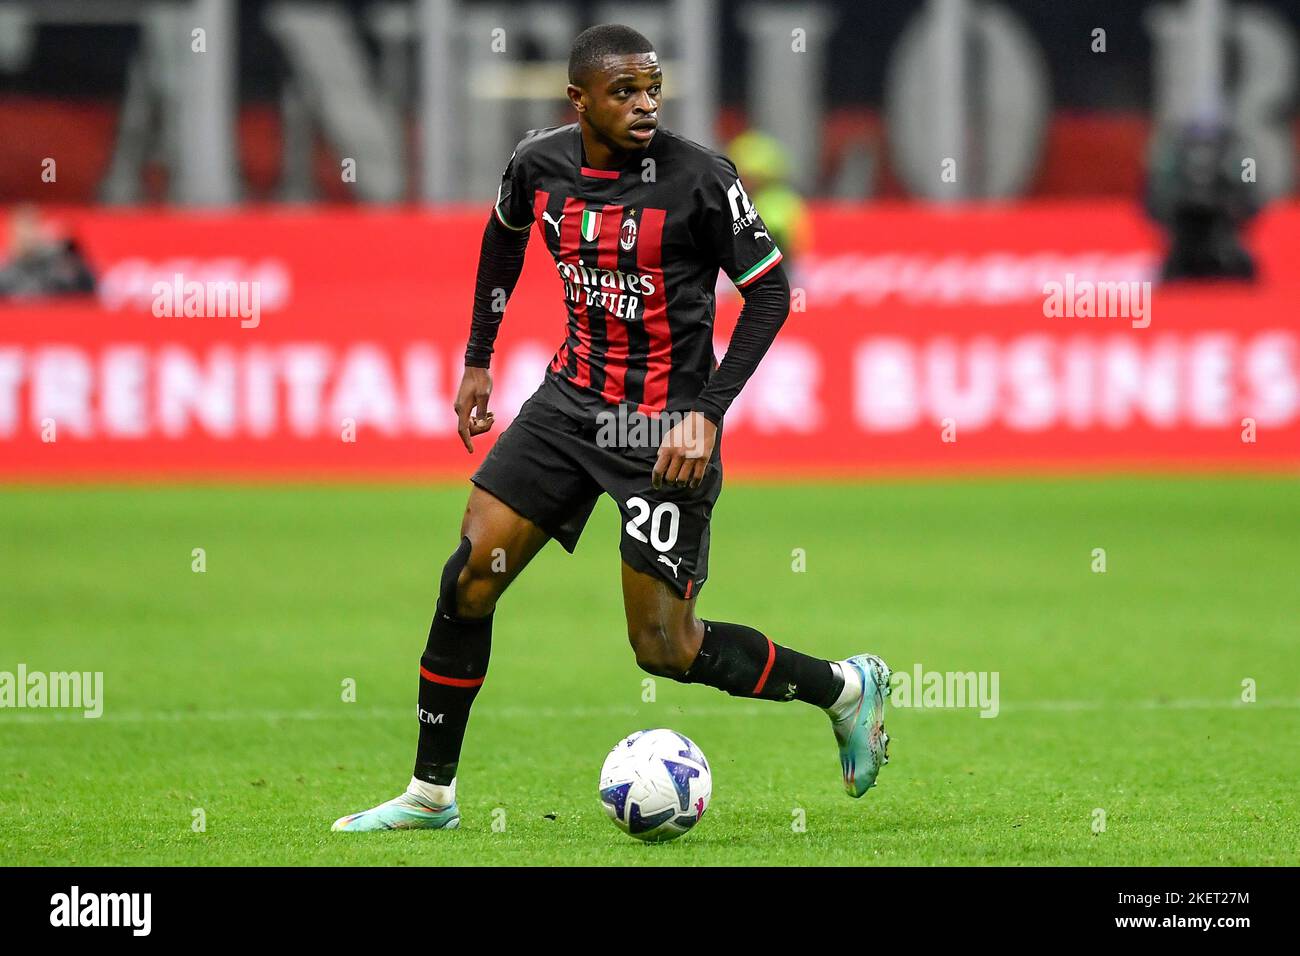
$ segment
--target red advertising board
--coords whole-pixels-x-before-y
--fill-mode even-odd
[[[793,268],[794,308],[774,347],[725,420],[725,447],[730,475],[801,475],[1034,468],[1294,468],[1300,460],[1300,207],[1273,208],[1250,230],[1262,277],[1256,285],[1149,286],[1159,263],[1159,237],[1128,204],[1054,204],[940,211],[905,205],[815,209],[813,249]],[[485,209],[447,211],[259,210],[217,214],[59,210],[52,218],[82,241],[101,280],[91,300],[0,304],[0,476],[6,479],[231,476],[467,476],[474,462],[459,444],[450,403],[459,377]],[[501,429],[538,382],[563,333],[564,313],[553,262],[533,241],[523,277],[507,307],[494,365],[494,408]],[[718,355],[741,304],[724,278],[719,298]],[[196,289],[208,294],[197,314],[185,315]]]

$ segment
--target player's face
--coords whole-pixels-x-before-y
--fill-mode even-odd
[[[606,57],[604,69],[591,73],[583,93],[588,123],[609,146],[622,150],[639,150],[645,148],[654,136],[658,123],[658,112],[662,96],[661,88],[662,74],[656,53],[645,53]]]

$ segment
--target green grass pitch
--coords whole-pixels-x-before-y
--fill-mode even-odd
[[[626,641],[619,589],[616,511],[603,500],[575,557],[550,544],[498,606],[492,667],[470,723],[460,774],[461,830],[353,835],[328,832],[333,819],[395,795],[408,781],[415,734],[414,693],[438,572],[454,547],[466,486],[5,488],[0,494],[0,670],[103,671],[105,715],[94,721],[51,710],[0,709],[0,862],[7,864],[672,864],[1295,864],[1300,862],[1300,652],[1300,483],[1276,477],[883,481],[863,484],[731,484],[715,510],[711,577],[698,606],[702,616],[754,625],[778,641],[828,658],[877,651],[897,670],[998,672],[1000,713],[988,720],[973,709],[892,709],[891,763],[862,801],[844,796],[829,722],[812,707],[733,699],[713,689],[658,680],[650,703]],[[713,806],[695,831],[673,844],[646,847],[619,834],[603,816],[595,789],[606,749],[635,728],[669,725],[698,741],[714,767]],[[1106,573],[1093,573],[1093,548],[1106,549]],[[191,571],[193,548],[205,549],[206,572]],[[792,571],[794,549],[804,549],[806,571]],[[356,681],[356,702],[341,699],[347,678]],[[1245,680],[1254,681],[1256,700],[1242,702]]]

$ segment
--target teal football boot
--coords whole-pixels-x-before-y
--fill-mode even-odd
[[[368,832],[384,830],[426,829],[458,829],[460,817],[456,802],[441,808],[426,806],[406,792],[398,797],[368,810],[342,817],[332,825],[331,831],[356,832]]]
[[[837,709],[828,710],[839,749],[845,790],[851,797],[860,798],[874,785],[881,766],[888,762],[888,738],[884,726],[885,702],[891,691],[889,681],[892,672],[882,659],[874,655],[861,654],[839,662],[840,666],[858,676],[862,691],[856,698],[850,698]]]

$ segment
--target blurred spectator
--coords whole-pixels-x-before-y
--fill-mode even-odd
[[[801,255],[809,249],[812,240],[811,219],[803,199],[788,182],[789,162],[786,151],[775,138],[755,130],[749,130],[736,137],[727,147],[727,154],[737,167],[752,202],[757,209],[773,240],[781,250],[784,265],[788,272]]]
[[[95,288],[95,279],[75,239],[69,237],[49,234],[42,226],[37,208],[30,205],[16,207],[11,217],[8,259],[0,269],[0,299],[9,298],[13,299],[91,293]]]
[[[1170,246],[1161,274],[1164,281],[1191,279],[1255,279],[1254,260],[1239,240],[1239,230],[1260,208],[1254,181],[1244,181],[1241,163],[1247,152],[1230,130],[1221,126],[1193,124],[1158,139],[1153,146],[1147,197],[1147,212],[1169,232]]]

